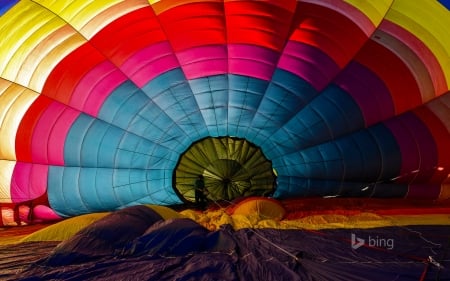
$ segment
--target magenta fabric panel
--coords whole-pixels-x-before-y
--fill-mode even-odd
[[[229,67],[229,73],[234,74],[247,76],[264,80],[269,81],[273,75],[279,56],[277,52],[269,49],[257,46],[234,44],[228,45]]]
[[[48,149],[48,160],[49,164],[54,165],[64,165],[64,148],[66,137],[72,125],[76,119],[80,114],[79,112],[70,108],[65,108],[59,116],[54,125],[48,137],[48,147],[52,149]]]
[[[213,45],[207,46],[197,47],[185,50],[177,53],[177,57],[182,67],[187,79],[194,79],[209,76],[224,74],[228,73],[228,53],[226,45]]]
[[[55,147],[50,147],[48,141],[56,123],[57,123],[62,114],[67,108],[66,106],[58,102],[54,101],[47,108],[43,113],[33,129],[33,134],[31,146],[32,156],[33,162],[38,163],[45,164],[49,164],[49,151],[55,149]]]
[[[16,203],[23,202],[38,198],[46,193],[47,183],[48,169],[47,165],[34,164],[30,163],[18,162],[15,167],[13,173],[11,184],[11,198],[12,202]]]
[[[163,73],[176,68],[179,67],[179,63],[173,52],[169,42],[164,41],[142,49],[129,58],[120,68],[136,85],[140,88],[159,75]]]
[[[55,211],[49,207],[44,205],[38,205],[33,208],[33,215],[36,220],[43,220],[47,221],[58,220],[62,218],[61,216],[57,215]]]
[[[110,93],[127,79],[122,72],[114,65],[108,61],[104,61],[95,67],[80,80],[71,97],[70,106],[93,116],[97,116],[101,106]]]

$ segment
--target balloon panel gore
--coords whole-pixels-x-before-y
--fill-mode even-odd
[[[208,137],[192,144],[180,157],[174,173],[174,188],[181,199],[187,202],[195,202],[195,182],[199,175],[203,176],[208,200],[214,201],[227,200],[232,200],[239,197],[256,196],[266,196],[272,194],[275,189],[275,181],[276,177],[271,163],[258,147],[244,139],[229,137],[222,137],[216,138]]]

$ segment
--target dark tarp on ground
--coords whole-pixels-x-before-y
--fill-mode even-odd
[[[60,244],[41,259],[31,264],[26,262],[21,268],[15,265],[17,274],[8,277],[12,280],[199,280],[360,280],[420,280],[421,275],[427,270],[425,280],[450,280],[450,253],[448,252],[450,240],[450,226],[441,226],[389,227],[361,230],[342,229],[315,231],[300,230],[244,229],[235,232],[228,224],[213,233],[190,219],[172,219],[164,221],[152,210],[146,207],[132,207],[114,213],[84,229],[72,238]],[[364,240],[366,244],[356,249],[351,249],[351,235]],[[439,268],[424,261],[431,255],[444,267]],[[2,247],[1,252],[9,247],[17,247],[20,251],[20,245]],[[369,247],[369,243],[374,244],[379,247]],[[31,259],[37,256],[30,253]],[[29,247],[23,250],[33,251]]]

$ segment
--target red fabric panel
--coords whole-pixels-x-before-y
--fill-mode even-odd
[[[84,44],[75,50],[57,65],[57,66],[50,74],[43,88],[42,94],[52,98],[64,104],[69,104],[72,93],[80,81],[86,74],[90,72],[93,67],[106,60],[91,44]]]
[[[383,46],[374,41],[370,40],[366,44],[362,50],[355,58],[359,62],[375,73],[384,81],[390,92],[395,106],[396,113],[399,114],[416,107],[422,104],[422,98],[417,84],[412,74],[408,68],[399,57]],[[398,76],[400,72],[402,75]]]
[[[283,8],[275,4],[262,1],[231,1],[225,3],[227,39],[228,43],[233,44],[249,44],[261,46],[274,50],[281,51],[285,45],[290,32],[291,25],[293,19],[292,8]],[[296,1],[283,1],[282,3],[288,7],[293,5]]]
[[[16,145],[16,156],[18,161],[28,162],[32,162],[32,142],[33,132],[36,125],[39,121],[41,116],[52,102],[53,101],[45,96],[40,95],[33,103],[29,108],[22,120],[17,131],[16,140],[15,147]]]
[[[446,200],[438,201],[424,198],[420,199],[386,198],[330,198],[326,199],[320,198],[303,198],[299,199],[291,199],[283,200],[282,203],[287,212],[285,219],[296,219],[313,215],[355,215],[368,212],[383,215],[403,215],[438,214],[446,214],[450,213],[450,200]]]
[[[181,5],[161,13],[159,16],[161,23],[175,51],[179,51],[191,48],[197,46],[201,46],[211,44],[225,44],[226,38],[225,23],[223,17],[223,3],[204,2],[206,3],[190,3],[185,5]]]
[[[450,173],[450,135],[445,126],[439,118],[432,112],[426,107],[421,107],[413,111],[426,125],[433,137],[437,148],[438,161],[437,166],[431,179],[429,179],[429,183],[444,183]]]
[[[90,42],[116,65],[120,66],[131,56],[142,49],[167,39],[162,29],[158,20],[151,7],[145,7],[127,14],[111,23],[92,38]]]
[[[297,29],[293,33],[290,40],[304,43],[318,48],[329,56],[342,68],[353,58],[367,40],[367,37],[361,28],[354,22],[345,16],[336,11],[324,7],[309,3],[300,2],[298,7],[295,21]]]

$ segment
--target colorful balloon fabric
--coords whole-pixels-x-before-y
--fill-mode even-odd
[[[208,160],[186,161],[187,169],[177,178],[176,170],[182,158],[197,142],[228,139],[248,143],[260,152],[269,168],[265,170],[271,179],[268,190],[245,195],[260,195],[272,190],[275,198],[347,196],[351,197],[448,198],[450,165],[450,33],[449,2],[397,0],[378,1],[290,0],[186,0],[18,1],[5,0],[0,3],[0,204],[2,210],[22,204],[49,206],[42,217],[66,216],[111,210],[138,204],[172,205],[194,200],[182,196],[176,183],[194,181],[198,174],[205,175],[205,181],[225,182],[220,189],[241,181],[255,191],[260,181],[252,181],[250,172],[243,179],[235,168],[225,175],[217,171],[216,161],[245,168],[245,161],[230,144],[222,151],[209,144],[202,152]]]

